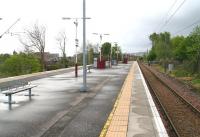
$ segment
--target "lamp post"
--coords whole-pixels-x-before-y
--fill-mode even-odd
[[[90,19],[92,18],[87,18],[86,15],[86,4],[85,0],[83,0],[83,17],[81,18],[66,18],[64,17],[62,18],[63,20],[68,19],[74,19],[78,21],[78,19],[82,19],[83,21],[83,86],[80,90],[83,92],[86,92],[87,90],[87,80],[86,82],[87,78],[87,74],[86,76],[87,71],[86,64],[86,19]],[[78,26],[78,22],[77,24],[75,20],[74,24],[77,26]],[[77,38],[74,40],[77,41]]]
[[[87,75],[86,60],[86,4],[85,0],[83,0],[83,87],[81,88],[81,92],[86,92],[87,90]]]
[[[111,43],[110,55],[110,69],[112,66],[112,45]]]
[[[76,18],[66,17],[61,18],[64,20],[72,20],[70,19],[76,20],[74,22],[76,30],[75,33],[75,48],[76,46],[75,55],[75,77],[78,77],[78,68],[77,55],[77,50],[79,41],[77,37],[78,28],[77,30],[78,26],[78,20],[80,19],[84,19],[82,18]],[[91,19],[89,18],[84,18],[87,19]]]
[[[77,49],[78,45],[77,32],[78,23],[78,19],[77,18],[74,22],[74,23],[76,27],[76,34],[75,39],[76,53],[75,66],[75,77],[78,77],[78,70],[77,57]]]
[[[103,36],[104,35],[111,35],[109,34],[105,34],[97,33],[93,33],[91,34],[98,35],[100,38],[100,42],[99,46],[100,54],[100,62],[101,60],[101,53],[102,55],[101,50],[101,44]]]
[[[118,66],[118,53],[119,55],[118,43],[116,42],[114,42],[116,47],[116,48],[117,57],[116,62]]]

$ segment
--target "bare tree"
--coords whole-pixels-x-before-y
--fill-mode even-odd
[[[98,44],[94,44],[90,42],[88,42],[87,47],[88,52],[90,49],[93,49],[93,52],[98,53]]]
[[[88,51],[92,48],[94,51],[94,53],[98,53],[98,47],[99,45],[98,44],[94,44],[89,41],[87,41],[86,49],[87,48],[86,50]],[[83,48],[82,44],[79,49],[79,53],[82,53],[83,49]]]
[[[66,39],[67,39],[65,31],[61,31],[63,32],[59,32],[57,38],[56,36],[56,40],[59,45],[59,47],[62,53],[62,62],[65,68],[66,66],[67,68],[67,64],[66,51]]]
[[[25,30],[25,35],[23,39],[20,39],[20,42],[24,45],[25,49],[27,52],[31,52],[33,50],[37,50],[39,52],[40,58],[42,69],[43,71],[46,70],[45,59],[45,52],[44,54],[45,48],[45,38],[46,28],[44,26],[40,26],[36,23],[35,23],[32,28],[33,29]]]
[[[24,45],[24,53],[29,54],[35,53],[34,52],[34,51],[30,46]],[[22,44],[21,38],[20,41]]]

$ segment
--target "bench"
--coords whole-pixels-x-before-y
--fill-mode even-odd
[[[28,92],[28,95],[30,99],[32,95],[31,93],[31,89],[35,87],[37,87],[37,85],[33,85],[29,82],[26,82],[18,81],[14,84],[13,82],[14,85],[7,87],[3,87],[1,90],[3,95],[4,94],[6,96],[8,96],[8,102],[5,102],[11,104],[15,103],[16,102],[12,102],[12,95],[14,94],[28,90],[29,94]]]
[[[90,74],[91,73],[90,68],[91,70],[93,66],[91,65],[87,65],[87,70]]]

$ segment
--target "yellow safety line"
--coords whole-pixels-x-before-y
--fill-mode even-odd
[[[134,64],[133,64],[124,82],[122,87],[114,104],[114,106],[104,126],[101,132],[99,137],[109,137],[110,132],[109,134],[108,132],[109,128],[111,128],[113,127],[110,127],[112,121],[113,122],[114,122],[113,117],[115,115],[117,115],[123,110],[122,105],[124,108],[123,103],[125,103],[127,107],[128,105],[128,115],[129,113],[130,101],[132,88],[133,74],[133,72]],[[129,98],[128,100],[128,104],[127,104],[126,100],[127,102],[127,97]],[[121,106],[119,106],[119,103],[121,103]],[[125,117],[129,117],[127,116],[129,115],[125,116]],[[125,110],[127,110],[127,109],[123,109]],[[128,120],[127,123],[128,125]],[[119,128],[121,127],[116,127]],[[118,107],[118,111],[117,109]],[[118,120],[117,122],[119,122]],[[115,132],[114,130],[113,132]],[[112,136],[111,134],[110,136]],[[123,102],[124,101],[126,102]],[[126,133],[125,134],[126,136]]]

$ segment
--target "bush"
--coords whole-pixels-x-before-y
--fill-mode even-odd
[[[172,73],[177,77],[186,77],[190,76],[190,73],[188,71],[180,69],[176,70],[175,69]]]
[[[194,79],[193,81],[192,79],[192,84],[200,84],[200,79]]]
[[[59,69],[62,68],[57,64],[53,64],[55,65],[48,65],[47,67],[47,71]]]
[[[15,76],[20,75],[27,74],[35,72],[38,72],[40,69],[40,64],[38,59],[31,55],[27,55],[22,53],[20,54],[12,55],[11,57],[5,60],[4,64],[2,64],[2,73],[6,76]]]

